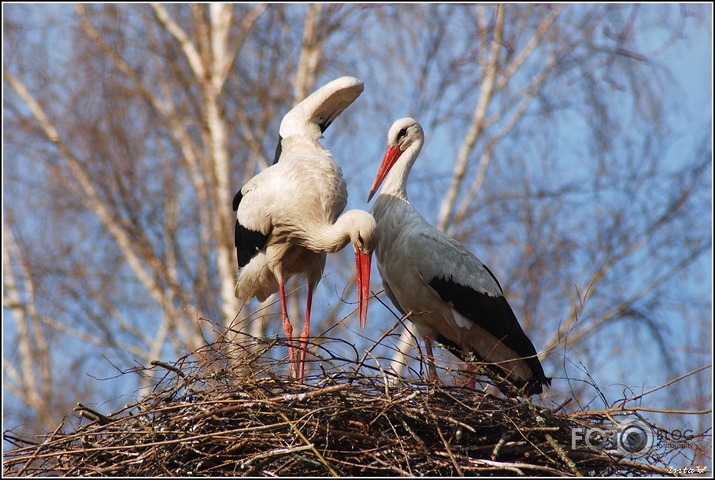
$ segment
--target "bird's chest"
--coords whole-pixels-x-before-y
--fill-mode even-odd
[[[405,231],[406,235],[396,235],[389,239],[381,237],[375,252],[377,259],[378,269],[385,285],[389,289],[402,310],[406,313],[412,312],[412,321],[417,325],[434,323],[439,319],[450,315],[451,308],[443,302],[423,277],[418,265],[419,253],[404,247],[409,232]],[[381,234],[386,232],[381,229]]]
[[[318,253],[289,242],[273,243],[268,248],[266,254],[268,258],[268,267],[276,273],[279,268],[284,278],[289,278],[294,275],[301,274],[306,274],[310,277],[317,274],[318,278],[324,269],[326,257],[324,253]]]

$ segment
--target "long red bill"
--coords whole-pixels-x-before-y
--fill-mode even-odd
[[[356,271],[358,291],[358,301],[359,325],[361,328],[365,328],[367,319],[368,301],[370,293],[371,255],[358,250],[356,254]]]
[[[398,146],[388,146],[380,166],[377,173],[367,201],[369,202],[386,177],[392,167],[400,156],[402,152]]]

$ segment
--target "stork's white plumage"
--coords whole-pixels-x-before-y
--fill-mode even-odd
[[[340,168],[332,159],[332,155],[317,142],[331,122],[360,95],[364,88],[362,81],[352,77],[342,77],[323,86],[293,108],[282,120],[274,164],[258,174],[245,184],[233,199],[233,207],[237,215],[235,235],[239,270],[235,295],[244,301],[256,296],[261,302],[278,290],[281,299],[283,326],[288,342],[292,376],[303,379],[313,291],[320,280],[325,266],[327,252],[337,252],[351,242],[356,253],[356,262],[360,327],[365,326],[369,293],[370,262],[375,243],[376,220],[363,210],[350,210],[341,215],[347,203],[347,187]],[[299,361],[295,357],[292,340],[292,326],[286,310],[284,285],[289,278],[298,274],[305,274],[308,282],[307,302],[304,327],[300,336],[301,351]]]
[[[504,296],[500,285],[489,269],[461,244],[433,227],[415,210],[408,200],[406,186],[409,173],[422,148],[424,136],[421,126],[413,118],[404,118],[395,122],[388,132],[388,146],[370,193],[368,202],[384,180],[384,185],[372,209],[378,226],[378,243],[375,252],[386,295],[403,315],[410,313],[410,319],[424,338],[428,357],[430,380],[435,381],[437,376],[433,361],[432,340],[447,345],[451,352],[466,361],[471,358],[487,363],[490,370],[528,395],[542,392],[542,385],[550,385],[550,379],[546,377],[533,345],[524,332]],[[509,388],[501,390],[510,395]]]

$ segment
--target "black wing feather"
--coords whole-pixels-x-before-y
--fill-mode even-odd
[[[500,292],[503,292],[503,289],[500,284],[498,280],[488,267],[486,265],[482,264],[482,265],[491,277],[495,282],[499,288]]]
[[[524,332],[510,306],[504,296],[491,296],[455,282],[451,278],[435,277],[428,283],[439,295],[442,300],[452,305],[462,315],[479,325],[504,344],[522,357],[532,371],[534,378],[528,382],[532,384],[530,389],[531,393],[541,393],[541,384],[550,384],[550,379],[546,377],[533,344]],[[463,359],[461,348],[453,342],[441,337],[435,340],[449,347],[454,354]]]
[[[275,150],[273,165],[274,165],[278,162],[280,157],[282,153],[282,142],[283,138],[279,135],[279,140],[277,144],[276,151]]]
[[[330,126],[335,119],[342,111],[341,109],[340,112],[338,112],[334,115],[332,117],[328,117],[323,119],[322,118],[318,118],[318,124],[322,133],[324,133],[326,129]]]
[[[232,203],[232,207],[234,212],[236,212],[237,211],[242,198],[243,198],[243,195],[240,190],[239,190],[234,197]]]
[[[260,251],[265,247],[270,233],[264,234],[258,231],[248,229],[241,225],[237,218],[235,226],[235,246],[237,249],[237,256],[239,269],[243,267]],[[240,190],[234,197],[233,202],[233,210],[237,211],[243,196]]]

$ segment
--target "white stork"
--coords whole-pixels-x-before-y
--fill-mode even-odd
[[[320,280],[326,263],[326,252],[337,252],[351,242],[356,255],[359,325],[365,327],[369,292],[371,255],[376,243],[376,222],[370,214],[361,210],[350,210],[341,215],[347,203],[347,187],[340,168],[332,159],[331,154],[317,142],[331,122],[360,95],[364,88],[362,81],[352,77],[341,77],[323,86],[293,108],[282,120],[274,164],[258,174],[245,184],[233,199],[233,208],[236,212],[235,244],[237,248],[239,270],[235,295],[245,301],[256,296],[261,302],[278,290],[281,299],[283,328],[288,342],[292,376],[301,381],[303,377],[313,291]],[[300,360],[296,360],[292,340],[292,326],[287,313],[284,287],[289,278],[298,274],[305,274],[308,282],[307,301],[304,326],[300,338],[301,349]]]
[[[403,118],[394,123],[388,132],[388,146],[372,187],[368,202],[384,180],[384,185],[373,207],[373,214],[378,224],[378,242],[375,252],[386,295],[403,315],[407,314],[425,341],[430,381],[437,381],[437,376],[433,361],[432,341],[436,340],[464,361],[475,360],[488,363],[488,369],[529,395],[541,393],[543,384],[550,385],[550,378],[546,377],[533,345],[522,329],[493,274],[463,245],[431,226],[415,209],[408,200],[406,185],[409,173],[423,146],[424,134],[418,122],[411,118]],[[474,364],[468,370],[473,372]]]

